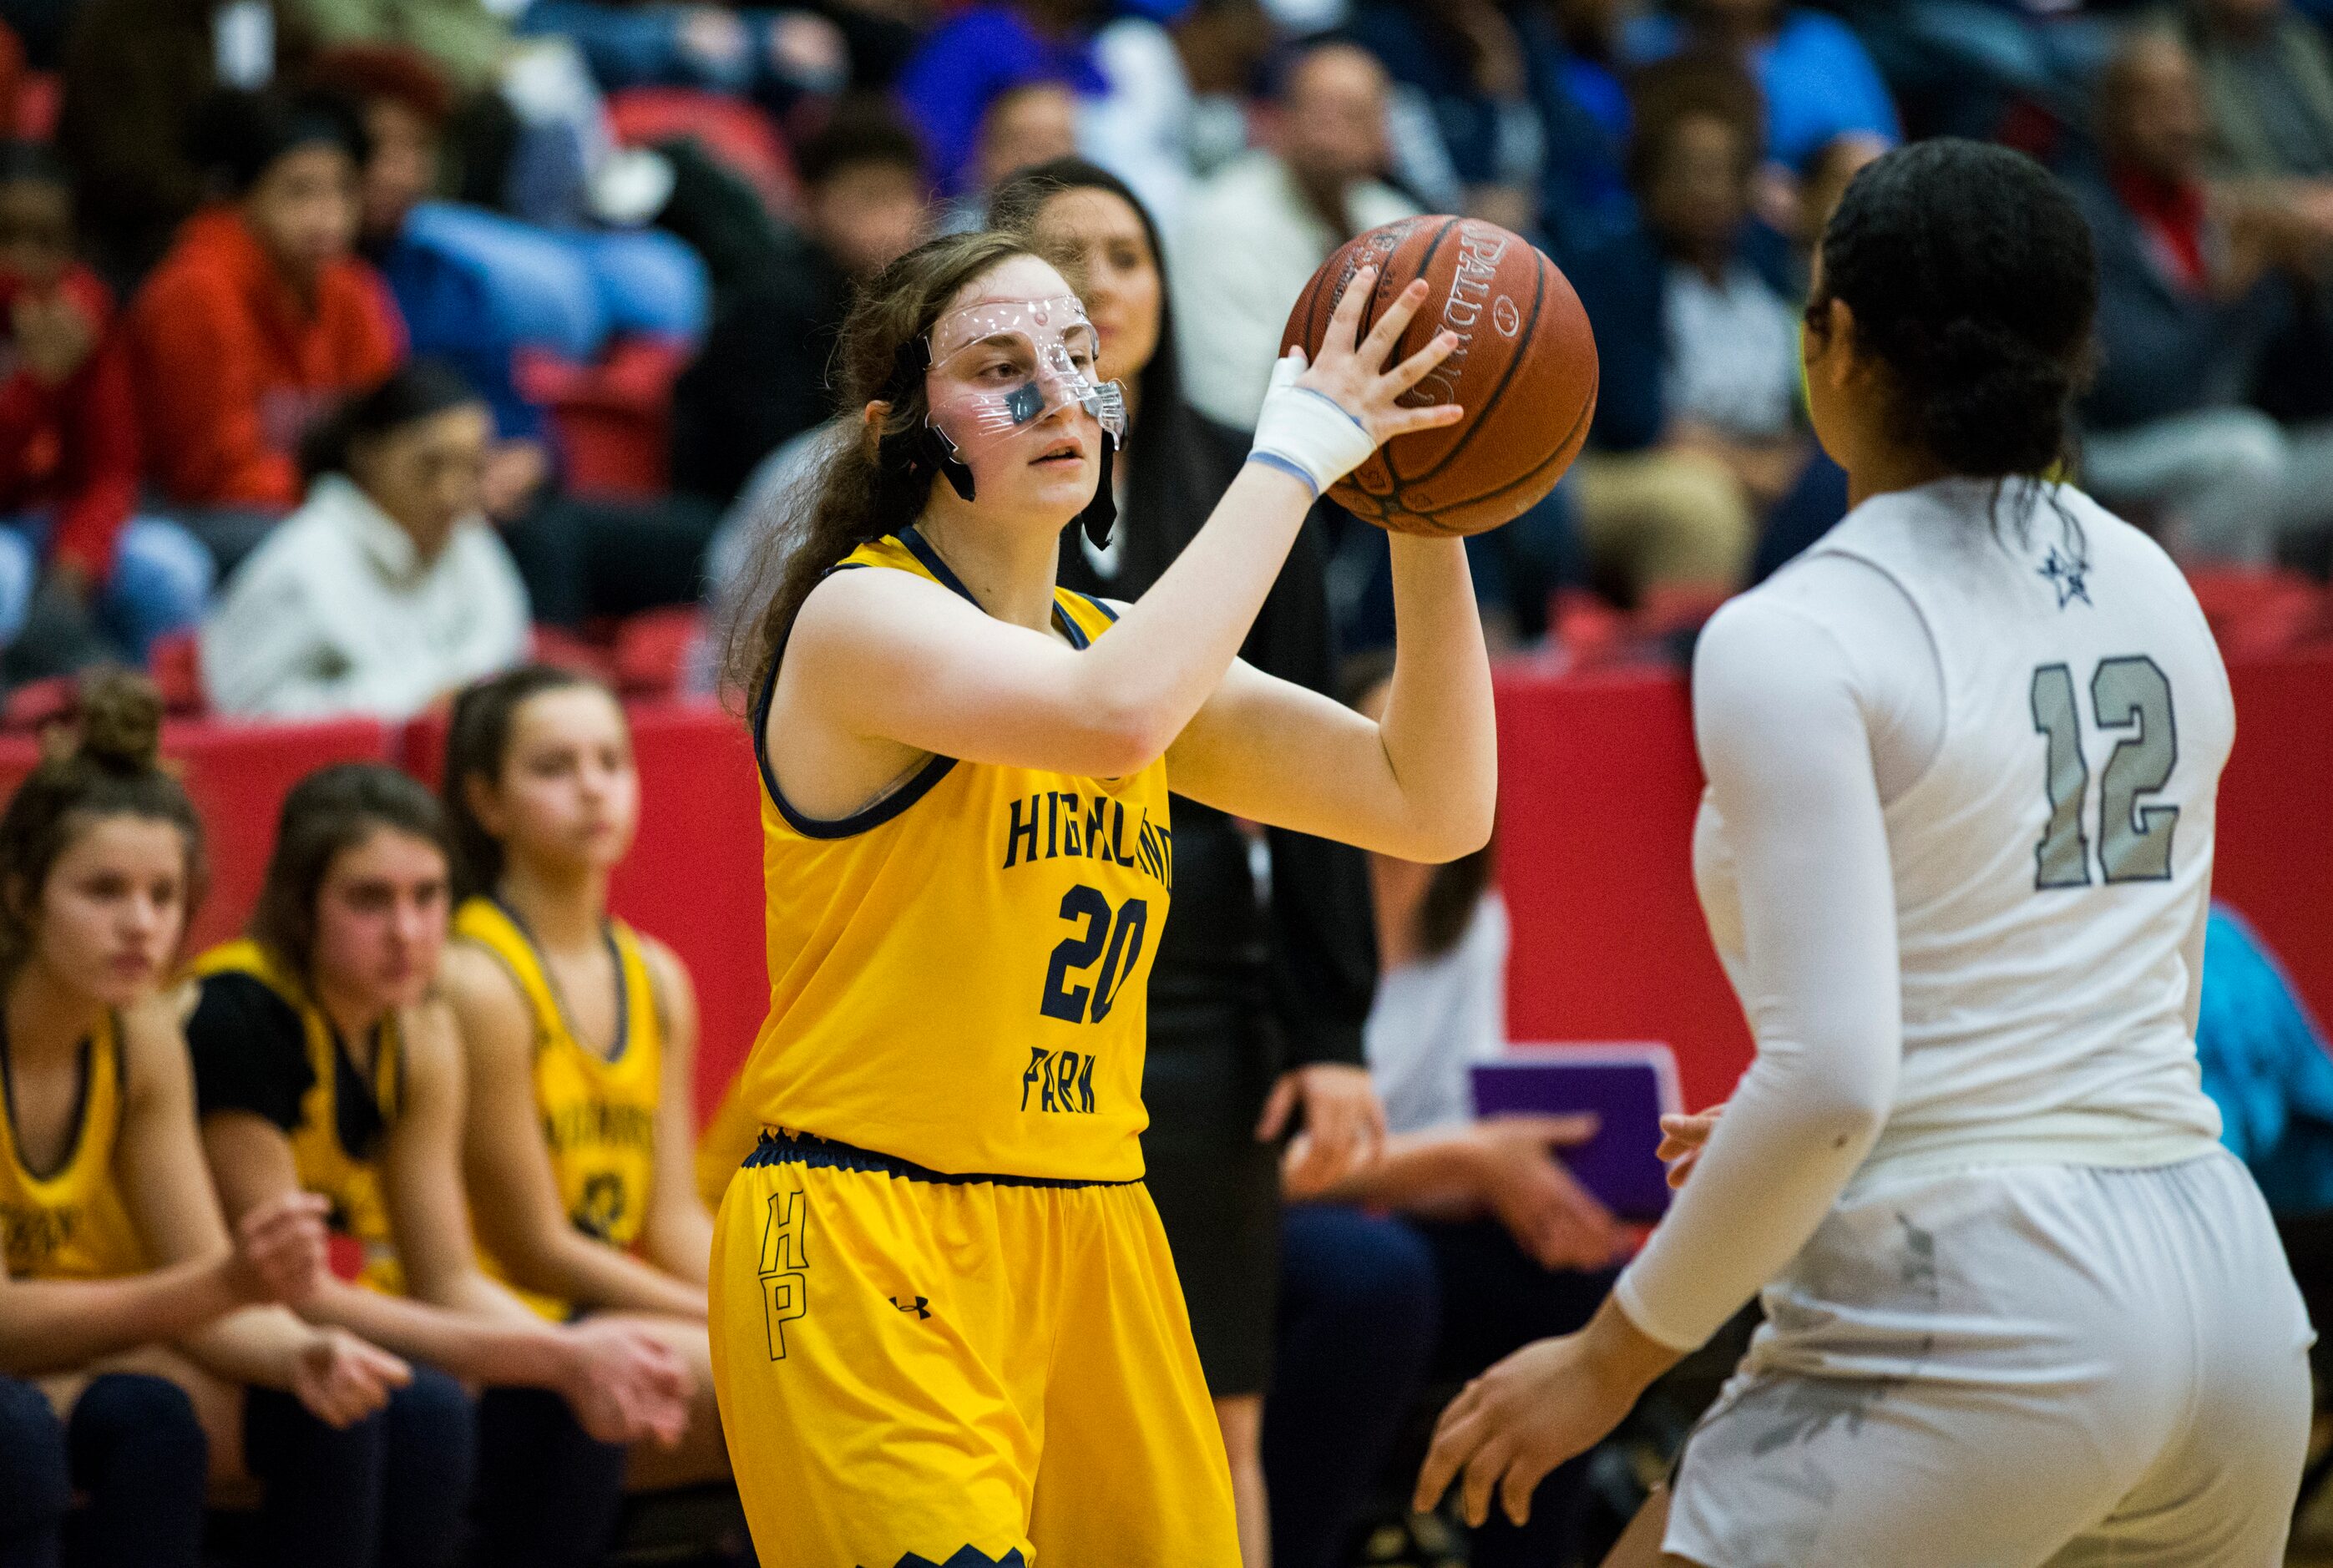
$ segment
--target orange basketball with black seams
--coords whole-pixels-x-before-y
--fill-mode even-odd
[[[1328,493],[1360,519],[1397,532],[1434,536],[1473,535],[1511,521],[1545,496],[1579,453],[1588,433],[1598,390],[1598,357],[1588,318],[1569,282],[1553,263],[1518,235],[1479,219],[1434,216],[1406,219],[1368,231],[1344,245],[1315,273],[1288,321],[1281,351],[1300,343],[1316,359],[1334,308],[1352,276],[1366,265],[1380,269],[1361,331],[1416,277],[1427,280],[1429,293],[1399,341],[1393,362],[1416,351],[1445,328],[1460,338],[1456,351],[1401,401],[1419,406],[1457,403],[1466,414],[1454,426],[1397,436]]]

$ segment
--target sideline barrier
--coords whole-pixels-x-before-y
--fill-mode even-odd
[[[284,795],[302,778],[316,769],[342,761],[392,761],[391,730],[370,718],[345,718],[295,726],[200,720],[166,722],[163,732],[163,755],[182,769],[181,776],[204,823],[211,886],[190,930],[187,951],[191,954],[238,933],[257,899]],[[39,759],[39,744],[28,735],[0,736],[0,795],[11,795]]]
[[[1521,663],[1500,670],[1497,687],[1502,763],[1501,880],[1512,920],[1508,1031],[1513,1039],[1658,1039],[1675,1046],[1688,1105],[1723,1099],[1750,1058],[1750,1037],[1704,929],[1691,880],[1691,831],[1701,789],[1684,677],[1663,670],[1554,678]],[[698,1111],[706,1115],[748,1049],[765,1009],[757,778],[743,726],[711,703],[651,702],[629,705],[645,802],[638,841],[611,890],[618,912],[677,950],[699,988]],[[2277,953],[2319,1017],[2333,1018],[2333,820],[2324,782],[2333,778],[2333,651],[2239,662],[2232,667],[2240,737],[2221,793],[2216,893],[2249,917]],[[239,929],[256,895],[283,795],[305,772],[338,760],[396,760],[436,787],[443,758],[443,720],[425,717],[398,736],[370,719],[281,726],[193,720],[165,726],[165,754],[178,762],[208,830],[215,883],[192,935],[197,948]],[[12,791],[38,756],[31,737],[0,736],[0,792]]]
[[[1697,1108],[1724,1098],[1751,1058],[1751,1038],[1703,926],[1691,875],[1691,832],[1703,782],[1693,747],[1686,680],[1670,671],[1557,678],[1511,666],[1498,679],[1502,771],[1500,880],[1512,916],[1508,1027],[1512,1039],[1666,1039],[1676,1050],[1687,1104]],[[2333,777],[2333,650],[2232,663],[2239,735],[2220,793],[2213,892],[2253,922],[2319,1019],[2333,1020],[2333,819],[2326,782]]]

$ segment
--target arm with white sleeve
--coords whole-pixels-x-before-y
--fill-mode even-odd
[[[1794,605],[1764,593],[1734,602],[1710,623],[1695,658],[1695,707],[1698,749],[1735,857],[1744,948],[1737,979],[1758,1051],[1694,1172],[1646,1248],[1617,1282],[1615,1302],[1641,1332],[1681,1352],[1698,1346],[1786,1265],[1814,1232],[1879,1136],[1894,1094],[1902,1045],[1893,882],[1872,736],[1853,663],[1830,630]]]

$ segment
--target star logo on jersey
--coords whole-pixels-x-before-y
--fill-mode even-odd
[[[2053,544],[2038,573],[2048,580],[2056,592],[2058,607],[2062,610],[2078,599],[2086,604],[2093,603],[2088,592],[2086,579],[2088,564],[2086,559],[2068,556]]]

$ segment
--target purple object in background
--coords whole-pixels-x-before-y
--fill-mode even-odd
[[[1656,1150],[1659,1140],[1658,1117],[1683,1110],[1674,1054],[1665,1044],[1513,1044],[1498,1059],[1470,1068],[1476,1116],[1592,1112],[1600,1121],[1591,1140],[1560,1156],[1574,1176],[1618,1217],[1650,1222],[1664,1214],[1671,1196]]]

